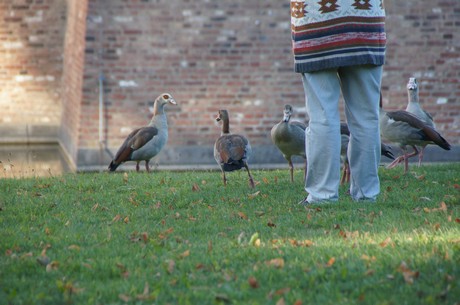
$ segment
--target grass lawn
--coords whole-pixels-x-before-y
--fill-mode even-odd
[[[380,168],[381,194],[376,204],[352,202],[346,194],[347,186],[342,186],[340,203],[303,207],[295,204],[305,196],[302,178],[303,170],[296,171],[294,184],[290,182],[288,170],[252,171],[257,184],[255,190],[248,187],[247,175],[244,171],[229,173],[227,187],[223,187],[220,172],[193,172],[115,173],[67,174],[60,177],[0,180],[0,304],[312,304],[460,304],[460,163],[412,166],[409,174],[403,175],[402,166],[391,170]]]

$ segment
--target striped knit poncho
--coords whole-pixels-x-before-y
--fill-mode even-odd
[[[383,6],[383,0],[291,0],[291,28],[296,72],[304,73],[344,66],[369,64],[374,65],[384,65],[386,36],[384,29],[385,13]]]

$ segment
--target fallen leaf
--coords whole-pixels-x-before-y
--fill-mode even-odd
[[[119,221],[121,219],[121,215],[118,214],[112,219],[112,223],[115,222]]]
[[[249,241],[249,245],[254,245],[256,241],[259,237],[259,235],[257,231],[256,233],[254,233],[251,237]]]
[[[169,259],[168,264],[167,270],[169,274],[173,273],[175,268],[175,262],[174,260],[170,260]]]
[[[80,249],[81,248],[77,245],[73,245],[75,244],[71,245],[67,248],[70,250],[75,250],[79,251]]]
[[[249,194],[248,197],[249,199],[253,199],[254,198],[260,194],[260,191],[258,191],[252,194]]]
[[[146,232],[142,232],[141,234],[143,242],[146,243],[149,241],[148,233]]]
[[[276,258],[266,262],[267,265],[272,266],[279,269],[283,268],[285,263],[283,258]]]
[[[300,300],[296,300],[293,305],[302,305],[302,301]]]
[[[126,216],[123,221],[125,222],[123,223],[127,223],[125,224],[129,223],[129,216]]]
[[[259,287],[259,283],[257,281],[255,277],[251,276],[250,278],[249,276],[248,282],[250,286],[250,287],[254,288],[254,289]]]
[[[272,227],[276,227],[276,224],[275,224],[270,221],[267,223],[267,226]]]
[[[285,305],[285,301],[284,298],[280,298],[276,303],[276,305]]]
[[[238,212],[239,217],[245,220],[249,219],[248,218],[246,214],[242,212]]]
[[[268,179],[264,177],[262,180],[265,184],[269,184],[269,183]]]
[[[54,270],[57,270],[59,266],[59,262],[55,261],[54,261],[50,262],[50,263],[46,265],[46,272],[50,272]]]
[[[126,171],[123,175],[123,179],[124,183],[127,183],[128,181],[128,174]]]
[[[129,302],[131,299],[130,297],[124,294],[119,294],[119,298],[123,301],[125,302]]]
[[[418,278],[419,274],[419,272],[410,270],[410,269],[404,261],[403,260],[397,270],[399,272],[402,274],[405,281],[407,283],[411,285],[413,284],[415,278]]]
[[[384,248],[388,246],[389,245],[390,245],[394,247],[394,243],[392,241],[391,237],[387,237],[384,241],[379,244],[380,246],[380,247]]]
[[[335,262],[335,258],[333,257],[331,257],[326,264],[326,267],[331,267]]]
[[[184,251],[184,252],[180,254],[180,258],[184,258],[189,256],[190,254],[190,250],[188,250]]]
[[[192,187],[192,191],[197,192],[201,190],[199,186],[197,185],[199,184],[194,183]]]

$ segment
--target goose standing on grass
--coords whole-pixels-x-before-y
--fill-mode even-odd
[[[250,144],[247,138],[241,135],[230,133],[229,124],[229,116],[227,110],[219,110],[216,119],[217,122],[222,121],[222,132],[220,137],[216,141],[214,147],[214,157],[221,169],[224,186],[227,184],[227,179],[225,173],[231,171],[238,170],[244,167],[247,171],[249,178],[250,187],[254,188],[254,181],[249,169],[247,161],[249,158],[252,152]]]
[[[166,115],[164,111],[164,105],[169,104],[176,105],[176,102],[169,93],[163,93],[155,100],[153,108],[153,116],[150,122],[147,126],[136,129],[131,132],[125,140],[117,152],[114,158],[108,167],[110,171],[115,171],[119,165],[127,161],[136,161],[136,171],[139,171],[139,163],[144,160],[147,172],[150,172],[149,161],[159,153],[166,143],[168,139],[168,128]]]
[[[281,152],[289,165],[291,182],[293,182],[293,173],[294,167],[292,161],[292,156],[297,155],[305,159],[306,159],[305,146],[305,133],[306,125],[297,121],[290,121],[293,110],[291,105],[285,105],[283,112],[284,113],[283,118],[280,122],[273,126],[271,130],[271,139]]]
[[[341,157],[343,165],[342,176],[340,181],[340,185],[350,181],[350,172],[349,163],[347,155],[348,145],[349,141],[350,133],[347,123],[342,122],[340,125],[341,139]],[[382,142],[381,143],[381,155],[393,160],[395,159],[390,146]]]
[[[408,170],[408,158],[415,156],[419,153],[416,146],[425,146],[429,144],[435,144],[446,150],[450,150],[451,146],[435,129],[425,123],[413,114],[403,110],[387,112],[382,109],[382,95],[380,95],[380,126],[382,138],[390,142],[398,144],[401,148],[404,154],[395,159],[392,163],[388,165],[388,168],[392,168],[404,160],[405,166],[405,174]],[[414,150],[410,155],[407,151],[407,145],[411,145]]]
[[[433,118],[429,113],[423,110],[419,102],[419,93],[418,86],[416,78],[410,78],[407,85],[408,97],[408,104],[405,110],[413,114],[426,124],[434,129],[436,128],[434,123]],[[423,158],[424,148],[425,150],[426,145],[421,146],[419,156],[419,161],[418,165],[420,166]]]

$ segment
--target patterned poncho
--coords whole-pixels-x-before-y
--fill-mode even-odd
[[[291,26],[295,67],[295,72],[304,73],[344,66],[368,64],[377,65],[384,65],[386,37],[384,29],[385,13],[383,6],[383,0],[291,0]]]

